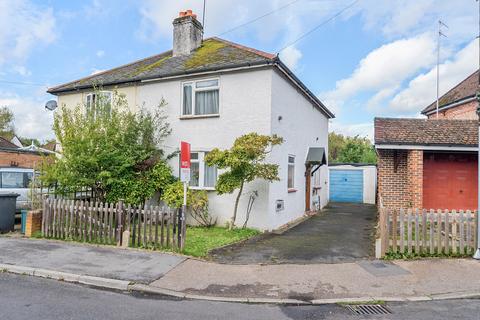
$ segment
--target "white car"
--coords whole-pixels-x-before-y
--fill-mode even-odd
[[[34,173],[33,169],[20,168],[14,167],[2,167],[0,170],[0,193],[16,193],[20,195],[17,199],[16,206],[17,211],[23,209],[29,208],[30,201],[29,198],[29,185]]]

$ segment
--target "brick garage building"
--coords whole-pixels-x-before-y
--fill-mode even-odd
[[[478,135],[478,122],[474,120],[444,120],[375,118],[375,145],[378,156],[378,193],[379,199],[385,207],[402,208],[452,209],[476,209],[477,205],[478,175],[477,157]]]
[[[479,70],[472,74],[442,96],[439,100],[439,108],[438,119],[466,119],[473,120],[478,119],[476,111],[478,104],[476,100],[476,93],[480,90],[479,83]],[[437,119],[436,102],[433,102],[422,111],[422,114],[427,116],[430,119]]]

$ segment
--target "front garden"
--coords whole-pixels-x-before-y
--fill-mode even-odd
[[[181,218],[180,209],[183,203],[183,186],[174,175],[168,163],[179,151],[164,145],[165,138],[172,132],[163,110],[167,104],[164,100],[156,107],[133,112],[129,108],[123,95],[115,93],[112,100],[106,100],[98,90],[94,105],[80,105],[74,108],[63,107],[55,114],[54,129],[57,141],[61,144],[61,156],[46,158],[39,170],[39,179],[35,179],[32,188],[33,209],[43,209],[42,237],[93,243],[180,252],[197,257],[205,257],[210,250],[244,240],[260,233],[256,230],[246,228],[248,220],[244,222],[242,228],[236,227],[236,213],[244,184],[259,178],[271,181],[278,179],[278,165],[262,163],[267,148],[282,142],[281,138],[274,136],[264,136],[253,133],[240,137],[230,150],[212,150],[206,160],[207,164],[224,170],[217,182],[216,189],[219,194],[238,192],[231,221],[226,227],[215,226],[216,220],[209,213],[207,192],[200,190],[187,190],[187,213],[190,221],[195,221],[195,227],[185,225],[186,219]]]

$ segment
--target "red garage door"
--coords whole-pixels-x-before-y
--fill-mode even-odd
[[[423,191],[423,207],[429,209],[469,209],[473,210],[477,208],[477,192],[478,188],[477,181],[477,173],[478,171],[476,154],[456,153],[424,153],[424,160]]]

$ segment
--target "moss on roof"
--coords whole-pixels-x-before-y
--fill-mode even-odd
[[[240,64],[253,64],[271,61],[275,56],[217,38],[211,38],[203,41],[202,45],[197,49],[188,55],[182,55],[172,56],[172,50],[140,60],[71,82],[51,88],[47,91],[53,94],[87,88],[93,86],[108,86],[123,83],[138,81],[160,77],[186,73],[194,73],[205,68],[215,68],[218,70],[225,69]]]
[[[222,42],[212,39],[210,39],[203,42],[202,46],[196,50],[193,54],[184,64],[184,68],[190,69],[199,67],[213,63],[219,60],[223,59],[223,55],[221,54],[220,50],[226,47],[226,44]]]
[[[131,74],[132,77],[134,77],[159,67],[162,66],[163,63],[170,58],[172,57],[170,55],[159,59],[160,60],[155,61],[155,62],[140,66],[139,68],[132,73]]]

